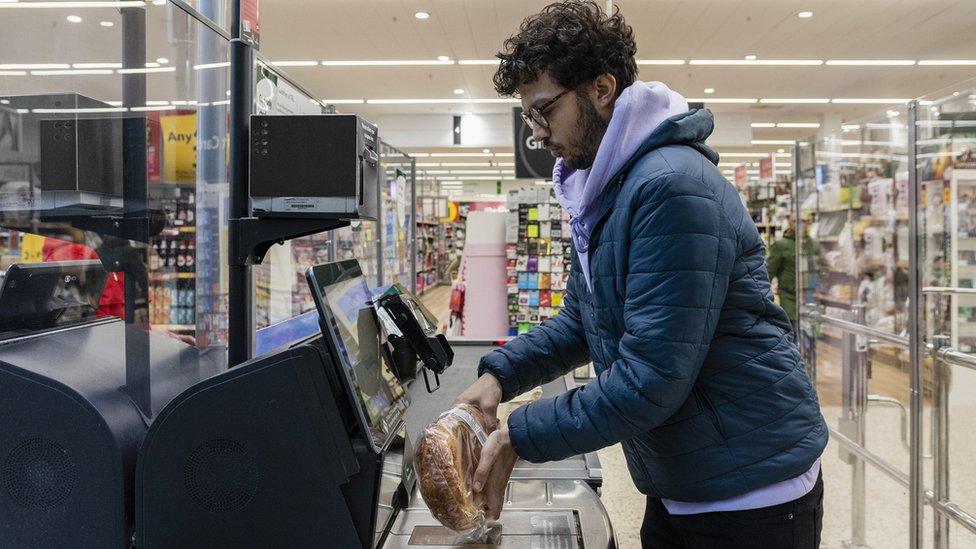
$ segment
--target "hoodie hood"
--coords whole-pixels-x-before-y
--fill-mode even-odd
[[[704,141],[714,128],[711,112],[698,110],[689,112],[687,100],[660,82],[636,82],[624,90],[616,101],[609,125],[598,149],[593,165],[587,170],[573,170],[565,166],[562,157],[556,160],[553,175],[554,190],[558,200],[570,215],[573,240],[589,287],[588,248],[589,237],[605,191],[616,175],[649,150],[671,144],[681,143],[694,146],[715,163],[718,155],[706,147]]]

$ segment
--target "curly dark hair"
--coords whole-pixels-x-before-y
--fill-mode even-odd
[[[495,89],[501,96],[514,96],[518,86],[533,82],[546,71],[553,80],[567,89],[574,89],[608,72],[616,78],[618,95],[637,78],[636,45],[632,29],[615,7],[613,15],[607,15],[593,0],[568,0],[548,5],[539,13],[524,20],[517,34],[507,39],[503,45],[503,51],[496,55],[500,60],[500,65],[493,78]]]

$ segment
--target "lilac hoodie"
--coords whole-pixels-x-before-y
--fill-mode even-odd
[[[608,128],[601,142],[593,164],[588,170],[573,170],[565,166],[561,157],[556,160],[553,175],[554,189],[558,200],[570,215],[573,240],[588,289],[592,290],[588,260],[588,243],[600,199],[611,178],[636,152],[658,126],[668,118],[688,111],[688,103],[681,95],[659,82],[642,82],[638,81],[624,89],[616,101]]]

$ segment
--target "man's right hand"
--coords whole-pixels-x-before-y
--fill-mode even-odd
[[[491,422],[490,428],[493,430],[497,427],[497,408],[502,398],[502,389],[499,381],[492,374],[486,373],[461,393],[455,401],[455,404],[469,404],[477,406],[484,412],[488,421]]]

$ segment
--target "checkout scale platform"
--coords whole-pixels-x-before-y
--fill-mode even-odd
[[[602,481],[602,471],[597,455],[593,453],[554,462],[535,464],[521,460],[517,462],[507,489],[503,511],[500,518],[500,532],[489,533],[489,543],[480,546],[485,547],[572,549],[616,546],[612,527],[598,494]],[[406,415],[406,432],[416,439],[425,427],[451,406],[454,400],[477,376],[477,366],[481,357],[492,350],[494,345],[455,345],[454,365],[440,376],[441,387],[429,395],[422,384],[414,383],[411,388],[412,404]],[[383,547],[393,548],[454,546],[457,534],[441,526],[426,507],[419,492],[415,489],[406,508],[400,511],[393,522]],[[542,398],[555,396],[575,387],[574,378],[569,374],[542,386]],[[391,480],[399,478],[402,453],[391,453],[384,469],[384,475]]]

